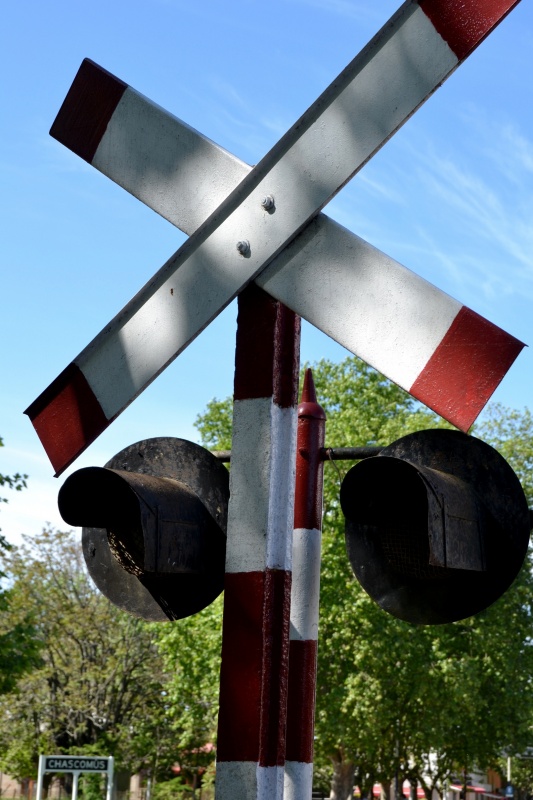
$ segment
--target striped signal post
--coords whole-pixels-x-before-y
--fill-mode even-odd
[[[201,222],[192,213],[187,224],[193,228],[189,239],[133,299],[26,410],[59,475],[210,322],[251,281],[258,280],[279,256],[287,266],[287,244],[295,254],[310,225],[322,225],[321,209],[353,177],[516,5],[518,0],[407,0],[391,19],[257,165],[234,183],[231,175],[222,180],[230,194],[222,198],[209,195],[210,215]],[[411,341],[396,333],[396,319],[384,326],[376,314],[353,325],[354,314],[373,308],[372,294],[365,294],[366,271],[347,297],[364,297],[362,310],[342,303],[346,277],[355,260],[347,258],[338,284],[335,258],[328,254],[328,303],[318,286],[293,289],[300,279],[292,269],[282,270],[264,287],[275,296],[280,285],[284,303],[328,333],[339,318],[341,330],[335,338],[385,374],[461,429],[468,429],[523,345],[456,303],[411,324],[415,348],[410,358]],[[143,133],[158,130],[143,98],[109,73],[87,68],[87,61],[67,96],[51,133],[76,153],[150,203],[155,202],[161,169],[153,171],[138,155],[137,139],[150,149]],[[168,193],[160,213],[187,217],[174,198],[181,193],[180,178],[189,184],[189,172],[168,172]],[[164,135],[154,141],[158,165],[172,166],[172,146],[169,157],[163,152],[170,140],[165,120]],[[188,151],[177,165],[202,161],[191,137],[186,137]],[[373,354],[374,329],[388,341],[384,351]],[[245,258],[234,247],[244,236],[250,245]],[[264,212],[262,197],[274,197],[273,214]],[[417,298],[409,295],[414,309],[430,308]],[[130,137],[131,119],[139,126]],[[132,151],[123,145],[125,139],[134,146]],[[401,296],[411,291],[409,280]],[[202,168],[211,176],[210,164]]]
[[[326,417],[324,411],[317,402],[312,371],[307,369],[301,399],[298,409],[293,555],[293,574],[291,598],[287,735],[284,800],[310,800],[312,791],[313,767],[313,751],[319,606],[323,480],[323,453]]]
[[[239,297],[234,394],[234,410],[228,522],[216,779],[216,800],[282,800],[285,753],[294,489],[300,321],[298,316],[252,284]]]

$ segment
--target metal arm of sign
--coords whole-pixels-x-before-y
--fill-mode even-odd
[[[237,294],[266,267],[470,53],[515,4],[509,0],[496,0],[488,13],[485,3],[477,0],[464,4],[458,0],[408,0],[255,168],[251,170],[148,283],[38,399],[27,409],[58,474],[184,349]],[[53,128],[66,144],[92,163],[107,127],[127,90],[126,85],[107,75],[108,102],[107,121],[93,118],[90,109],[76,103],[76,96],[69,93]],[[427,404],[441,392],[433,376],[418,395]],[[472,414],[456,416],[457,402],[447,416],[463,428],[470,425]],[[261,202],[267,195],[275,198],[275,213],[266,211]],[[351,329],[355,314],[352,309],[346,323]],[[338,315],[338,308],[328,308],[328,318]],[[508,366],[522,347],[515,341],[514,352]],[[334,295],[341,296],[344,290],[339,286]]]
[[[467,430],[519,350],[519,344],[438,289],[321,213],[292,241],[256,279],[257,284],[315,326],[456,425]],[[211,214],[252,168],[143,96],[127,85],[90,163],[188,235],[192,234],[201,221]],[[93,90],[112,80],[124,85],[92,62],[85,61],[75,81],[79,102],[91,107],[92,119],[106,117],[107,94]],[[453,365],[449,362],[452,345],[449,337],[442,343],[453,322],[461,329],[469,323],[468,347],[460,352]],[[440,344],[449,359],[431,394],[427,390],[430,358],[438,363]],[[71,145],[71,130],[60,115],[51,132]],[[267,196],[261,200],[266,223],[276,208],[276,197]],[[473,344],[477,339],[485,342],[483,354]],[[489,387],[480,385],[490,373]],[[501,341],[506,341],[510,348],[502,352]],[[468,405],[464,403],[465,393],[472,399]],[[450,381],[450,373],[456,375],[456,382]]]

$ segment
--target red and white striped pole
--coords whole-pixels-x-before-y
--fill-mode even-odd
[[[287,734],[284,800],[310,800],[312,792],[313,768],[313,755],[320,578],[322,508],[323,494],[323,465],[322,454],[324,445],[326,416],[321,406],[317,403],[312,371],[308,369],[305,375],[301,401],[298,407],[298,418],[293,551],[293,574],[291,600]]]
[[[232,451],[226,566],[216,779],[216,800],[282,800],[284,780],[293,522],[300,318],[254,284],[240,294],[236,354]]]

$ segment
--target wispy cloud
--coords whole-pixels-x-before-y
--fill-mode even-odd
[[[399,204],[406,204],[406,196],[395,187],[391,185],[389,181],[385,180],[378,180],[374,177],[370,177],[367,173],[362,172],[357,179],[358,183],[366,188],[369,193],[377,197]]]
[[[293,119],[288,120],[288,115],[285,117],[274,113],[269,116],[264,115],[260,121],[261,126],[272,132],[279,139],[289,128],[294,121]]]
[[[221,81],[218,76],[213,76],[210,80],[211,94],[203,102],[209,105],[210,117],[216,121],[216,134],[210,133],[219,143],[229,148],[236,156],[255,164],[286,131],[294,121],[290,114],[277,107],[271,111],[263,106],[257,106],[255,97],[248,97],[228,82]]]
[[[516,177],[513,178],[514,192],[509,186],[475,173],[463,164],[453,163],[445,158],[440,158],[433,154],[432,158],[426,161],[425,170],[418,170],[418,178],[425,183],[430,194],[439,200],[443,208],[462,222],[465,235],[483,239],[495,249],[499,246],[508,256],[512,256],[514,277],[531,284],[529,290],[533,290],[533,207],[525,188],[523,192],[516,192]],[[509,160],[511,174],[517,176],[522,154],[517,152],[513,164]]]
[[[505,120],[488,120],[476,107],[468,106],[458,112],[460,145],[449,143],[443,134],[439,139],[429,139],[419,130],[402,139],[392,157],[389,153],[354,181],[361,196],[359,206],[366,200],[371,214],[379,204],[372,197],[381,193],[381,215],[386,218],[388,244],[396,238],[404,263],[414,269],[426,261],[430,279],[439,284],[439,275],[445,274],[452,293],[487,299],[514,296],[533,298],[533,141],[515,125]]]
[[[515,122],[508,120],[494,119],[471,104],[462,109],[460,115],[462,122],[472,130],[479,144],[479,153],[491,163],[494,169],[508,181],[517,185],[523,185],[525,175],[533,174],[533,141],[520,131]]]
[[[373,23],[379,20],[380,16],[370,3],[358,3],[351,0],[290,0],[293,4],[306,6],[310,8],[318,9],[329,14],[333,14],[346,18]]]
[[[232,85],[229,82],[221,80],[220,76],[213,75],[209,81],[214,92],[221,100],[224,104],[228,104],[233,107],[237,107],[246,113],[250,111],[249,105],[240,92]]]

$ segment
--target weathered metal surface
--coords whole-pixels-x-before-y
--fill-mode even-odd
[[[325,461],[350,460],[356,461],[377,456],[383,448],[380,446],[358,446],[356,447],[334,447],[336,448],[326,447],[322,448],[321,455],[321,459]]]
[[[332,448],[326,447],[322,447],[319,454],[320,460],[325,461],[350,460],[354,461],[375,456],[384,448],[377,446],[360,446],[358,447],[338,447]],[[231,450],[221,450],[219,451],[211,451],[216,458],[224,463],[229,463],[231,460]]]
[[[216,800],[282,800],[285,759],[293,532],[295,462],[300,334],[300,319],[254,284],[239,295],[235,368],[231,479],[231,495],[229,504],[216,774]]]
[[[229,488],[228,472],[212,454],[195,444],[184,440],[168,438],[156,438],[139,442],[125,449],[112,458],[104,469],[90,468],[76,472],[64,483],[59,498],[60,511],[68,523],[84,526],[82,540],[85,559],[91,576],[102,593],[118,606],[138,616],[152,620],[177,619],[195,613],[210,604],[223,589],[224,579],[225,537]]]
[[[352,569],[365,590],[387,611],[410,622],[425,624],[449,622],[475,614],[497,600],[513,582],[523,562],[529,541],[530,517],[526,499],[515,473],[499,453],[484,442],[456,431],[434,430],[411,434],[384,448],[378,456],[359,463],[348,472],[341,489],[341,503],[346,519],[346,543]]]
[[[287,737],[284,791],[284,800],[298,800],[311,797],[313,777],[313,755],[320,583],[321,541],[323,502],[323,477],[324,463],[321,457],[324,443],[326,416],[323,408],[318,404],[311,370],[307,368],[298,412],[293,549],[293,571],[291,595],[289,670],[287,717]]]
[[[461,307],[462,305],[321,213],[295,238],[256,279],[257,284],[408,391],[422,379],[423,400],[444,416],[455,406],[453,422],[466,427],[481,409],[521,346],[494,327]],[[86,89],[77,99],[109,122],[92,164],[185,232],[191,235],[248,173],[251,168],[117,79],[116,87],[107,86],[114,78],[91,62],[84,62],[75,81]],[[427,384],[426,366],[438,348],[445,367]],[[442,339],[459,313],[462,333],[440,350]],[[105,116],[109,109],[107,98],[110,88],[123,93],[111,121]],[[276,208],[267,201],[264,197],[260,207],[272,214]],[[244,239],[239,253],[249,253],[250,242]],[[451,353],[459,349],[461,354],[450,363]],[[454,400],[458,395],[463,405],[460,410]],[[101,95],[101,107],[92,106]],[[494,346],[492,336],[498,336],[498,346]],[[504,340],[512,349],[501,348]],[[465,322],[471,325],[465,337]],[[465,380],[471,388],[465,393]],[[469,398],[468,408],[464,404],[465,396]],[[468,346],[457,347],[464,340]]]
[[[458,1],[408,0],[277,143],[201,223],[188,240],[31,406],[26,409],[58,474],[63,471],[182,350],[253,280],[285,249],[307,227],[332,197],[351,179],[497,25],[517,0],[495,0],[489,15],[482,0],[470,2],[466,18]],[[486,345],[487,336],[475,336],[474,362],[489,360],[487,376],[465,392],[461,367],[470,360],[471,344],[465,345],[465,331],[479,328],[478,315],[464,314],[451,303],[417,341],[417,359],[406,364],[408,376],[395,380],[460,428],[467,430],[523,345],[509,336],[497,334],[498,347]],[[139,95],[113,76],[85,61],[53,125],[53,134],[99,169],[122,159],[127,180],[142,175],[151,196],[160,190],[159,177],[168,158],[159,128],[154,151],[160,159],[154,182],[146,171],[146,163],[124,151],[123,142],[133,104],[134,118],[139,116]],[[410,349],[402,338],[398,347],[392,322],[393,362]],[[103,121],[95,112],[94,96],[106,96]],[[262,204],[263,197],[276,197],[274,208],[267,212]],[[323,300],[319,291],[307,293],[315,305]],[[191,154],[196,157],[194,137],[186,137]],[[250,242],[244,255],[235,247],[237,242]],[[299,313],[307,313],[290,300],[282,301]],[[327,317],[336,318],[336,308],[327,306]],[[348,329],[353,331],[353,311],[346,320]],[[90,90],[87,103],[87,89],[94,79],[98,88]],[[293,275],[286,290],[299,284]],[[342,296],[343,288],[335,285],[335,295]],[[384,325],[379,325],[379,340],[383,340]],[[476,367],[465,372],[477,378]],[[147,109],[140,97],[141,115]],[[434,342],[437,319],[440,334]]]

